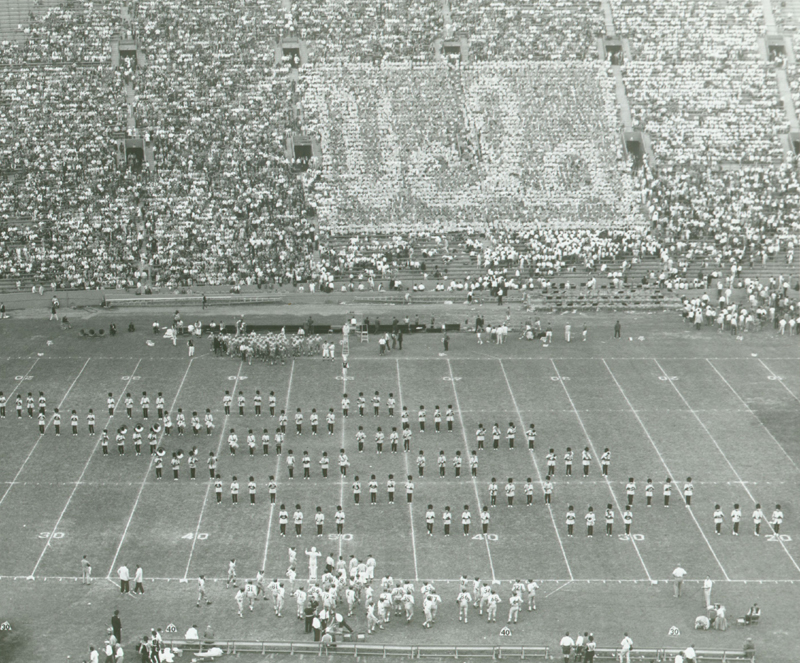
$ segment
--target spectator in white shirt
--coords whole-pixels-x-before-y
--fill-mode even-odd
[[[569,632],[566,632],[565,636],[561,638],[560,644],[564,661],[564,663],[569,663],[573,646],[574,646],[574,640],[570,636]]]
[[[685,577],[687,573],[679,564],[672,572],[674,588],[674,597],[677,598],[681,596],[683,583]]]
[[[620,650],[619,659],[620,663],[630,663],[630,653],[632,649],[633,642],[626,631],[620,645]]]

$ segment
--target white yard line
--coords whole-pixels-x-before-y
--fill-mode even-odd
[[[574,411],[577,420],[591,449],[595,461],[599,464],[599,456],[595,448],[591,438],[573,401],[559,372],[554,360],[550,360],[555,371],[559,381]],[[630,537],[630,541],[634,548],[642,566],[648,578],[653,580],[647,568],[637,544],[634,538]],[[621,516],[624,511],[620,505],[615,493],[607,477],[604,477],[611,496]]]
[[[411,531],[412,549],[414,561],[415,580],[419,581],[418,563],[416,545],[413,509],[413,503],[408,503],[409,512],[411,527]],[[403,402],[402,388],[400,376],[399,359],[396,359],[396,367],[398,387],[398,410],[402,412]],[[408,457],[410,452],[403,451],[403,457],[406,477],[411,473],[409,468]],[[402,444],[402,439],[400,443]]]
[[[652,437],[638,414],[633,408],[631,403],[620,384],[608,365],[604,359],[603,361],[605,366],[621,394],[630,407],[641,428],[647,437],[666,471],[669,476],[674,476],[674,473],[671,471]],[[691,508],[687,508],[687,510],[693,520],[711,553],[723,574],[725,580],[731,580],[720,560],[716,554]],[[681,498],[685,501],[682,491],[678,491]]]
[[[545,595],[544,598],[548,598],[562,589],[571,584],[572,584],[572,580],[569,581],[558,587],[553,591]]]
[[[732,386],[710,360],[707,360],[707,362],[731,391],[744,406],[747,410],[756,420],[766,432],[796,471],[800,471],[800,468],[761,420],[750,407],[747,403]]]
[[[270,504],[270,510],[267,530],[264,551],[260,568],[263,571],[265,571],[268,557],[268,553],[271,530],[275,506],[275,504]],[[288,412],[295,364],[294,358],[291,364],[286,396],[284,409]],[[274,474],[276,485],[279,485],[279,479],[280,463],[282,456],[276,453],[276,460]]]
[[[769,371],[772,376],[794,399],[800,403],[800,397],[799,397],[787,387],[780,377],[763,361],[761,359],[757,360]]]
[[[118,545],[108,572],[106,578],[110,580],[117,560],[142,494],[154,459],[151,457],[139,487],[138,492]],[[177,391],[168,412],[172,412],[176,403],[194,359],[190,359]],[[164,431],[162,427],[162,432],[157,443],[164,437]]]
[[[742,487],[755,505],[757,501],[712,434],[695,410],[691,406],[675,385],[675,380],[666,380],[673,388],[685,405],[687,409],[695,418],[719,452],[720,454],[736,477],[738,482]],[[778,541],[795,568],[800,572],[800,566],[791,554],[783,541],[778,536]],[[666,378],[667,374],[656,359],[653,360]],[[768,519],[765,517],[764,521],[770,531],[774,531]]]
[[[550,504],[546,504],[547,509],[555,532],[570,579],[574,578],[556,522]],[[525,422],[520,411],[517,403],[507,374],[502,361],[500,358],[499,362],[506,384],[523,431],[525,430]],[[528,449],[530,458],[538,478],[539,485],[543,485],[542,477],[533,450]],[[522,441],[527,445],[527,439]]]
[[[128,486],[135,485],[130,481],[69,481],[55,482],[21,481],[14,482],[10,480],[0,482],[3,486],[11,484],[35,486],[71,486],[77,484],[99,486]],[[745,481],[744,484],[767,486],[789,485],[793,487],[797,485],[796,481],[781,480],[777,481]],[[454,479],[445,477],[437,480],[437,485],[445,484],[464,485],[462,479]],[[693,481],[693,485],[731,485],[730,481],[699,481]],[[572,481],[553,478],[552,482],[555,487],[573,485]],[[606,481],[591,480],[581,481],[581,485],[594,485],[605,484]],[[608,480],[610,484],[626,485],[628,481],[620,481]],[[544,480],[531,480],[534,485],[543,485]]]
[[[346,444],[345,427],[346,419],[341,413],[341,433],[340,448],[346,449]],[[345,477],[340,473],[340,490],[339,503],[344,511],[344,503]],[[342,367],[342,394],[347,393],[347,380],[345,380],[345,375],[344,364]],[[337,544],[338,552],[337,562],[342,555],[343,543],[343,539],[339,535]],[[327,413],[323,413],[323,417],[327,415]]]
[[[102,436],[97,435],[97,440],[87,460],[77,481],[68,498],[66,503],[53,527],[50,531],[43,549],[36,562],[33,569],[29,575],[29,579],[34,579],[39,566],[44,556],[51,545],[52,540],[75,494],[80,486],[91,461],[99,445]],[[139,359],[121,392],[120,396],[117,400],[115,406],[115,412],[120,404],[141,363],[142,359]],[[103,428],[107,428],[112,417],[108,416],[106,425]]]
[[[751,357],[740,357],[734,356],[720,357],[692,356],[682,355],[684,356],[660,357],[656,358],[664,361],[673,360],[703,360],[707,359],[733,361],[752,361]],[[574,356],[554,357],[531,356],[523,357],[512,357],[516,361],[549,361],[574,360],[579,357]],[[653,357],[631,357],[627,356],[605,357],[586,356],[579,359],[586,360],[619,359],[642,361],[651,361]],[[467,356],[459,357],[459,361],[497,361],[498,356]],[[137,360],[139,356],[127,356],[123,355],[113,356],[91,355],[91,359],[101,359],[122,360],[126,359]],[[429,356],[406,356],[398,358],[401,361],[431,361]],[[156,358],[160,361],[179,361],[186,358],[182,356],[163,356]],[[22,359],[34,359],[33,354],[23,356],[0,356],[1,360]],[[385,362],[385,358],[377,356],[359,357],[359,361],[380,361]],[[64,356],[50,357],[50,359],[71,359],[86,360],[87,356]],[[763,357],[767,361],[785,361],[787,357]],[[209,355],[211,352],[195,353],[194,360]],[[297,359],[305,359],[305,357],[297,357]],[[790,359],[797,359],[795,356]]]
[[[23,380],[15,380],[16,383],[13,389],[7,394],[6,399],[7,397],[6,407],[7,413],[11,411],[12,408],[15,409],[15,405],[13,404],[11,400],[17,390],[23,385],[24,379],[28,377],[33,369],[39,361],[40,357],[37,357],[31,366],[22,376]]]
[[[673,579],[669,578],[652,579],[648,578],[597,578],[587,579],[551,578],[536,579],[538,583],[569,584],[581,585],[600,584],[644,584],[649,586],[656,581],[660,584],[672,583]],[[757,585],[795,585],[800,584],[800,580],[794,579],[763,579],[745,578],[747,579],[715,580],[714,583],[744,584]],[[33,581],[80,581],[82,577],[74,576],[47,576],[39,575]],[[157,582],[181,584],[182,577],[148,577],[145,582]],[[435,584],[454,583],[460,583],[460,578],[431,578],[430,581]],[[0,576],[0,581],[16,580],[30,582],[30,577],[22,575],[18,576]],[[223,576],[215,577],[206,576],[207,582],[225,582],[227,578]],[[505,579],[497,579],[496,583],[509,584],[516,582],[515,577]],[[702,584],[703,579],[688,579],[686,583]],[[117,589],[119,585],[109,578],[105,578]],[[559,591],[563,587],[555,589]]]
[[[0,506],[4,502],[12,487],[18,483],[18,479],[40,442],[43,438],[53,419],[52,415],[45,426],[45,433],[40,434],[33,446],[31,448],[28,454],[6,490],[0,499]],[[91,358],[86,360],[78,374],[72,382],[62,398],[58,405],[59,410],[60,410],[74,386],[83,373]]]
[[[188,578],[188,574],[195,549],[198,535],[201,525],[204,513],[208,503],[210,491],[213,485],[213,481],[209,479],[195,530],[192,539],[192,543],[184,575],[181,581],[186,582]],[[218,458],[220,454],[223,442],[226,438],[228,424],[230,416],[226,414],[220,428],[220,436],[216,450],[214,455]],[[235,398],[237,386],[240,379],[243,361],[240,362],[231,392],[232,396]],[[231,407],[235,407],[235,403],[232,403]]]
[[[448,367],[449,375],[459,419],[463,439],[466,452],[466,458],[470,458],[470,449],[459,401],[456,386],[456,382],[449,357],[446,361]],[[492,576],[492,582],[494,585],[497,581],[489,544],[488,538],[484,537],[484,543],[485,543]],[[481,501],[475,477],[471,477],[476,499],[478,514],[479,515],[481,511]],[[475,519],[479,522],[479,517]]]

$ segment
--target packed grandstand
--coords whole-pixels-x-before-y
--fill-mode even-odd
[[[308,284],[330,289],[359,276],[385,281],[410,273],[468,290],[484,287],[499,270],[514,289],[532,287],[569,269],[591,276],[617,274],[645,260],[648,274],[672,286],[692,284],[700,271],[728,276],[740,265],[774,265],[779,274],[789,273],[800,220],[797,162],[791,138],[800,95],[793,49],[769,50],[762,34],[779,31],[788,19],[777,6],[769,28],[761,3],[542,0],[526,5],[500,0],[286,1],[109,1],[36,4],[25,23],[4,33],[0,56],[4,79],[0,97],[0,277],[10,288],[52,283],[61,288],[166,288],[191,285]],[[291,148],[301,136],[315,147],[305,152]],[[453,259],[466,267],[457,277],[446,274]],[[640,137],[631,145],[623,133]]]

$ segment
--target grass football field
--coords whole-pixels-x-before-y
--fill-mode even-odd
[[[136,639],[152,627],[174,624],[180,636],[191,624],[211,624],[221,639],[307,640],[290,596],[280,620],[266,601],[238,619],[232,591],[224,589],[228,559],[235,558],[241,583],[263,568],[269,578],[286,579],[289,546],[298,546],[298,584],[306,584],[308,567],[304,550],[314,545],[324,554],[376,558],[376,576],[433,582],[444,599],[435,628],[423,630],[420,606],[411,625],[394,621],[371,641],[401,644],[524,644],[556,646],[563,632],[593,632],[600,646],[617,646],[626,630],[639,647],[686,646],[735,650],[751,635],[764,661],[791,661],[790,648],[781,644],[800,624],[800,437],[800,354],[795,340],[765,332],[738,339],[706,329],[695,333],[673,313],[625,317],[622,340],[612,339],[613,319],[590,315],[588,340],[565,343],[559,330],[551,347],[511,337],[507,345],[477,344],[473,334],[455,334],[446,355],[436,334],[408,335],[403,350],[379,357],[376,343],[351,342],[348,381],[342,381],[341,363],[301,356],[277,365],[215,357],[204,338],[191,360],[186,348],[144,331],[91,341],[32,320],[4,320],[0,387],[9,401],[0,426],[0,618],[13,628],[0,643],[2,661],[83,660],[90,644],[100,645],[114,608],[121,610],[125,651],[131,658]],[[171,413],[213,410],[215,434],[161,436],[166,453],[199,447],[197,481],[190,481],[184,458],[178,482],[165,461],[164,478],[157,482],[147,446],[138,458],[128,437],[125,456],[117,455],[114,430],[141,421],[140,392],[163,393]],[[492,582],[503,599],[496,624],[488,624],[473,611],[468,627],[458,622],[455,599],[461,574]],[[510,637],[500,637],[514,578],[535,579],[539,584],[536,613],[523,612]],[[693,632],[694,617],[704,612],[701,584],[707,574],[715,581],[712,599],[728,607],[729,630]],[[260,430],[278,426],[268,412],[266,396],[272,390],[290,418],[283,455],[261,453]],[[410,453],[375,452],[374,432],[400,426],[400,406],[408,406],[413,434]],[[467,461],[479,422],[503,429],[500,449],[479,451],[478,477],[471,477]],[[48,396],[47,429],[40,435],[35,419],[17,418],[13,403],[17,393]],[[140,597],[120,596],[115,571],[123,563],[144,568],[146,593]],[[280,536],[278,504],[303,506],[303,537]],[[779,536],[763,524],[761,537],[754,536],[751,514],[758,501],[768,517],[778,503],[786,516]],[[637,480],[632,536],[624,536],[621,516],[629,476]],[[496,476],[500,491],[487,536],[481,535],[478,513],[489,501],[488,484]],[[558,455],[552,506],[544,505],[545,456],[551,447]],[[246,415],[224,416],[221,399],[226,389],[247,396]],[[89,407],[112,438],[108,457],[85,425]],[[218,506],[204,459],[216,451],[225,488]],[[433,432],[433,408],[455,411],[454,431]],[[762,624],[750,630],[735,624],[754,601],[763,607]],[[689,572],[683,598],[674,599],[669,578],[679,563]],[[212,605],[195,608],[197,575],[207,577]],[[730,510],[739,502],[744,514],[740,537],[731,536]],[[80,584],[81,556],[90,559],[96,581],[89,587]],[[583,519],[590,504],[599,516],[594,537],[588,539]],[[510,476],[518,486],[513,508],[508,509],[502,487]],[[346,514],[345,535],[336,536],[332,517],[338,504]],[[312,517],[318,505],[327,517],[323,537],[316,537]],[[443,537],[441,514],[447,504],[454,514],[451,537]],[[568,446],[577,452],[573,476],[565,477],[563,456]],[[607,537],[602,515],[609,503],[615,512],[614,536]],[[726,514],[721,536],[715,534],[711,516],[717,503]],[[466,504],[474,517],[469,536],[463,536],[459,518]],[[385,483],[390,472],[399,481],[394,505],[388,503]],[[243,440],[251,427],[259,437],[256,454],[250,458]],[[307,419],[313,407],[321,414],[320,435],[312,437]],[[569,504],[578,513],[574,537],[567,536],[565,517]],[[598,457],[607,446],[613,454],[608,477],[602,476]],[[227,449],[228,429],[235,428],[242,446],[234,457]],[[228,487],[234,474],[242,484],[238,506],[232,505]],[[265,397],[263,417],[255,417],[251,398],[258,388]],[[426,534],[425,513],[428,503],[437,511],[433,537]],[[663,506],[662,486],[667,476],[676,484],[668,509]],[[304,449],[312,457],[311,478],[304,481],[299,461]],[[367,484],[373,473],[379,483],[378,505],[370,505]],[[529,451],[523,433],[532,421],[537,427],[536,449]],[[288,479],[285,457],[290,448],[299,460],[294,479]],[[588,446],[592,457],[588,478],[583,478],[579,452]],[[332,406],[337,414],[334,435],[326,435],[324,415]],[[509,451],[504,435],[510,421],[517,425],[516,448]],[[696,487],[690,508],[680,495],[687,476]],[[656,485],[653,507],[645,507],[644,485],[648,477]],[[299,406],[305,416],[302,436],[295,435],[292,415]],[[342,446],[352,463],[344,479],[336,461]],[[268,503],[268,476],[277,477],[278,505]],[[358,453],[354,434],[360,424],[368,435],[364,453]],[[329,477],[323,480],[318,462],[324,450],[332,459]],[[137,401],[129,422],[121,399],[129,390]],[[356,474],[364,487],[360,505],[355,506],[351,485]],[[349,418],[343,418],[339,404],[345,389],[353,402]],[[57,405],[65,419],[56,438],[50,416]],[[414,502],[405,501],[404,476],[414,475]],[[419,432],[416,413],[421,404],[428,410],[426,433]],[[535,486],[533,506],[526,506],[523,485],[531,477]],[[71,436],[68,414],[75,408],[80,417],[79,435]],[[257,482],[257,505],[248,505],[247,477]],[[355,399],[360,391],[367,397],[367,416],[359,418]],[[386,399],[391,391],[399,401],[394,419],[387,416]],[[446,477],[439,478],[436,459],[442,449],[448,459]],[[365,613],[360,605],[350,623],[365,632]],[[466,462],[458,479],[451,461],[458,449]],[[379,390],[382,412],[374,418],[369,399]],[[427,460],[424,478],[418,476],[416,458],[423,449]],[[120,401],[114,417],[107,416],[107,393]]]

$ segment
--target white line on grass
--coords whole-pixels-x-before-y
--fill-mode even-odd
[[[667,380],[684,403],[686,407],[693,415],[721,455],[737,479],[737,483],[741,484],[743,488],[755,505],[757,501],[716,440],[697,413],[691,406],[675,385],[675,381],[671,380]],[[795,568],[800,572],[800,567],[791,554],[783,541],[778,536],[778,541]],[[654,361],[665,377],[667,374],[663,368],[655,358]],[[765,522],[771,531],[774,531],[769,521],[765,518]]]
[[[553,591],[545,595],[544,598],[548,598],[562,589],[571,584],[572,584],[572,580],[571,580],[558,587]]]
[[[153,457],[151,457],[139,487],[139,489],[124,529],[107,574],[106,578],[110,580],[117,560],[139,502],[147,481],[148,476],[153,462]],[[168,411],[172,412],[184,384],[189,371],[193,362],[193,358],[190,359],[177,391]],[[157,445],[163,438],[165,432],[162,426],[162,431],[160,436],[157,441]]]
[[[468,459],[470,455],[470,450],[460,406],[456,386],[456,381],[452,369],[451,363],[448,357],[446,361],[448,368],[451,386],[452,386],[455,403],[458,411],[459,420],[467,456]],[[490,549],[488,538],[484,536],[484,541],[490,566],[493,584],[497,582]],[[480,514],[481,510],[481,502],[475,476],[471,478],[477,502],[478,513]]]
[[[714,361],[752,361],[751,357],[734,356],[720,357],[714,357],[682,355],[683,356],[655,357],[660,360],[669,361],[703,360],[710,359]],[[557,361],[576,360],[577,356],[548,357],[534,356],[524,356],[514,357],[506,355],[501,358],[525,362],[553,360]],[[606,356],[608,357],[580,356],[581,360],[623,359],[631,361],[651,361],[654,357]],[[502,357],[495,355],[469,356],[459,357],[459,361],[496,361]],[[91,355],[92,359],[126,360],[124,359],[136,360],[140,356],[129,356],[123,355],[113,356]],[[421,361],[431,361],[429,356],[405,356],[398,359],[402,361],[412,362]],[[65,356],[60,355],[47,357],[45,359],[74,360],[86,360],[87,356]],[[152,358],[160,361],[179,361],[184,360],[186,356],[161,356]],[[0,360],[10,360],[35,359],[34,354],[24,356],[1,356]],[[358,361],[385,361],[385,358],[377,356],[358,357]],[[211,352],[196,353],[193,359],[198,360],[211,356]],[[786,361],[787,357],[764,357],[764,361]],[[314,360],[309,356],[297,356],[297,360]],[[790,357],[790,359],[798,360],[798,357]]]
[[[265,547],[260,568],[262,571],[266,571],[266,566],[268,555],[268,551],[275,504],[271,503],[265,543]],[[288,412],[289,408],[289,402],[293,378],[295,363],[294,358],[291,364],[284,409]],[[276,461],[274,475],[277,486],[280,466],[281,455],[276,453]]]
[[[39,566],[45,554],[50,547],[54,536],[75,494],[80,486],[91,461],[100,443],[102,436],[98,436],[97,440],[89,455],[81,473],[64,506],[54,526],[50,531],[42,551],[33,569],[29,575],[29,579],[34,579]],[[115,405],[115,412],[120,404],[128,387],[133,379],[141,363],[142,359],[139,360],[130,375]],[[104,428],[107,428],[112,417],[108,416],[107,422]]]
[[[707,362],[738,399],[767,433],[794,468],[795,470],[800,471],[800,469],[796,463],[761,420],[754,412],[746,402],[725,378],[709,359]]]
[[[550,504],[546,504],[556,535],[570,578],[573,579],[573,575],[553,513]],[[502,359],[498,359],[499,363],[511,397],[515,409],[523,430],[525,429],[525,422],[519,409],[508,377],[503,364]],[[533,450],[528,449],[530,458],[538,478],[540,484],[543,484],[541,475]]]
[[[127,481],[74,481],[52,482],[22,481],[9,481],[0,482],[0,484],[7,485],[11,484],[35,486],[71,486],[76,484],[98,486],[132,486],[135,482]],[[762,481],[745,481],[741,483],[764,486],[790,485],[793,487],[797,485],[796,481],[781,480],[775,481],[766,480]],[[693,481],[693,485],[731,485],[740,483],[735,481],[699,481]],[[437,480],[436,485],[445,484],[463,485],[463,479],[443,478]],[[553,478],[551,480],[555,487],[573,485],[572,481]],[[581,485],[605,484],[606,481],[591,480],[581,481]],[[625,486],[628,481],[619,481],[609,480],[609,483]],[[544,480],[532,480],[533,484],[543,485]]]
[[[414,521],[413,508],[413,503],[408,503],[412,537],[412,548],[414,560],[415,580],[419,582],[418,564],[416,546]],[[403,399],[399,365],[399,359],[396,358],[396,367],[398,387],[399,405],[399,410],[402,411],[403,403]],[[408,459],[408,453],[404,449],[403,454],[406,478],[410,473]]]
[[[24,379],[28,377],[33,369],[39,361],[40,357],[37,357],[31,366],[22,376],[23,380],[17,380],[15,385],[13,389],[8,393],[7,398],[7,409],[11,404],[11,400],[17,390],[22,386]]]
[[[796,401],[800,402],[800,398],[789,389],[782,380],[779,380],[777,374],[763,361],[760,358],[758,361],[769,371],[773,378],[775,378],[779,383]]]
[[[554,360],[550,360],[555,371],[559,381],[574,411],[577,420],[591,449],[595,460],[599,463],[599,457],[591,439],[579,413],[575,407],[575,405],[568,391]],[[648,578],[653,580],[646,566],[635,540],[630,536],[630,540],[634,548],[644,570]],[[615,494],[610,482],[606,477],[604,477],[611,496],[620,514],[624,513]]]
[[[44,438],[44,433],[41,433],[27,455],[12,481],[0,499],[1,506],[13,486],[18,483],[17,480],[23,471],[27,463],[32,456],[39,443]],[[72,389],[84,371],[91,358],[87,358],[78,374],[72,382],[59,403],[58,408],[62,407]],[[45,427],[45,433],[52,422],[53,418],[52,415]]]
[[[552,578],[536,579],[540,583],[551,583],[560,584],[564,583],[585,584],[652,584],[656,579],[641,578],[637,579],[628,578],[624,579],[614,578],[575,579],[571,580],[567,578],[558,579]],[[733,584],[772,585],[790,585],[800,584],[800,580],[794,579],[733,579],[729,580],[714,580],[715,584],[726,582]],[[38,576],[34,581],[79,581],[82,577],[74,576]],[[146,582],[180,583],[183,578],[175,577],[147,577]],[[460,583],[461,579],[450,578],[442,579],[431,578],[431,582],[436,584],[443,583]],[[0,580],[30,580],[28,576],[0,576]],[[228,579],[224,576],[214,577],[206,576],[207,582],[224,582]],[[497,579],[496,583],[511,584],[519,579]],[[674,582],[672,578],[657,579],[657,582],[665,584]],[[693,580],[689,579],[685,583],[695,583],[699,584],[704,581],[700,579]],[[119,586],[110,578],[106,578],[115,588]]]
[[[602,361],[616,385],[620,393],[629,405],[640,426],[647,437],[665,469],[670,476],[674,476],[658,448],[654,440],[630,402],[622,387],[608,365],[605,360]],[[699,532],[705,541],[712,555],[716,561],[726,580],[731,580],[720,560],[713,549],[701,526],[696,518],[692,509],[688,508],[688,512],[695,523]],[[685,503],[687,501],[681,491],[677,491]]]
[[[345,478],[340,469],[340,490],[339,503],[344,510],[344,500]],[[341,418],[341,435],[340,448],[346,448],[345,443],[345,424],[347,418],[342,415]],[[347,393],[347,384],[343,358],[342,373],[342,394]],[[338,538],[338,552],[337,563],[342,554],[343,540],[340,535]]]
[[[192,538],[192,543],[184,575],[181,581],[186,582],[188,578],[188,574],[196,545],[198,535],[203,517],[208,501],[210,490],[213,485],[213,481],[209,479],[205,493],[200,513],[194,535]],[[223,442],[226,436],[228,422],[231,415],[225,414],[222,424],[219,441],[216,449],[215,456],[219,458]],[[244,361],[241,361],[239,365],[231,393],[235,396]]]

